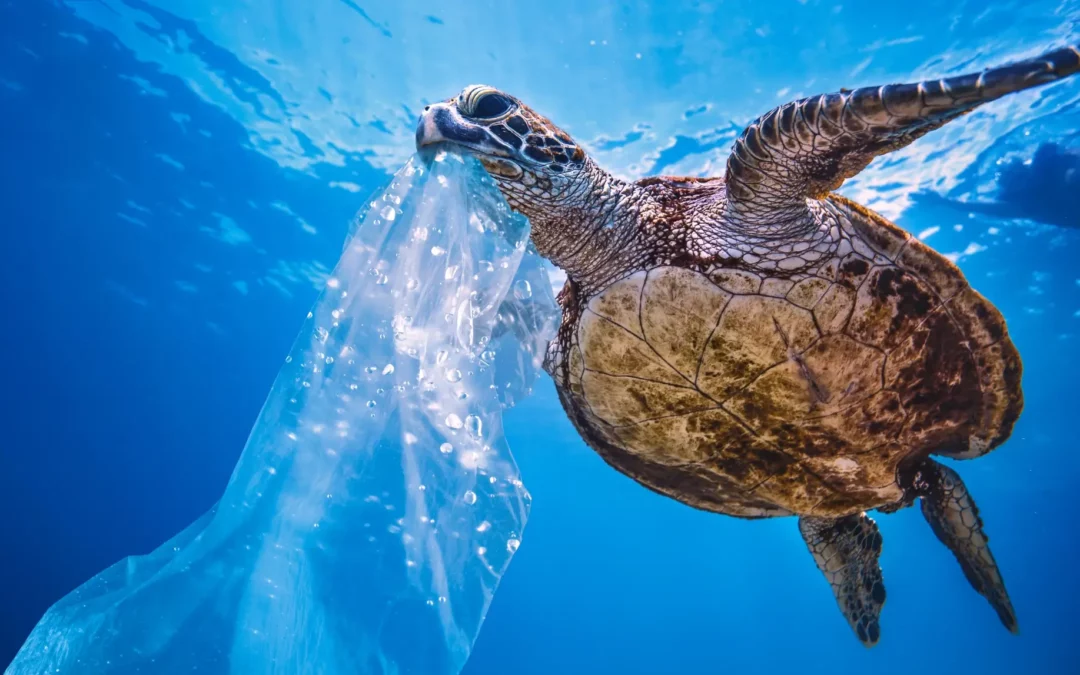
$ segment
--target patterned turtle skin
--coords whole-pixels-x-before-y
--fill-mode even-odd
[[[879,215],[832,192],[874,159],[996,98],[1080,71],[1080,52],[1069,46],[1036,58],[962,77],[915,84],[869,87],[802,99],[777,107],[749,125],[735,143],[723,178],[654,177],[627,183],[602,170],[569,135],[510,95],[485,85],[469,86],[457,97],[426,108],[417,129],[417,146],[451,143],[476,155],[498,184],[511,207],[530,218],[535,249],[568,273],[559,299],[564,318],[545,360],[567,414],[586,443],[613,467],[645,487],[699,509],[744,518],[798,516],[800,531],[857,637],[868,646],[878,642],[885,589],[878,561],[883,539],[867,511],[891,512],[920,500],[923,514],[940,540],[951,549],[974,588],[987,598],[1008,630],[1017,631],[1017,621],[973,500],[955,471],[931,459],[933,455],[964,459],[982,456],[1007,440],[1023,407],[1020,358],[998,310],[970,286],[954,264]]]

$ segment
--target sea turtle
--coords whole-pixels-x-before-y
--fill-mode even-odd
[[[806,98],[781,105],[748,125],[734,143],[723,178],[653,177],[627,183],[602,170],[570,136],[516,98],[489,86],[468,86],[460,95],[425,108],[416,131],[417,146],[449,142],[475,155],[496,181],[511,207],[530,218],[535,249],[567,273],[568,281],[559,296],[564,318],[544,360],[565,410],[582,437],[607,463],[650,489],[699,509],[745,518],[797,516],[801,534],[859,641],[876,644],[885,592],[878,560],[883,540],[867,511],[892,512],[918,501],[935,535],[954,553],[971,585],[988,599],[1007,629],[1017,631],[1017,621],[972,497],[956,472],[931,456],[964,459],[982,456],[1007,440],[1022,409],[1021,361],[998,310],[971,287],[954,264],[881,216],[833,192],[877,156],[901,147],[988,101],[1080,71],[1080,51],[1068,46],[1032,59],[974,74],[921,83],[866,87]]]

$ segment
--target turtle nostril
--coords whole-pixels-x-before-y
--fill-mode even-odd
[[[424,112],[428,112],[431,108],[431,106],[429,105],[424,107]]]

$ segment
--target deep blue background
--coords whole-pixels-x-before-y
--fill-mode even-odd
[[[316,292],[302,268],[280,268],[275,259],[335,262],[349,218],[388,176],[357,152],[304,171],[287,169],[251,146],[249,132],[235,118],[196,95],[185,82],[136,57],[110,33],[90,27],[64,4],[43,0],[0,0],[0,317],[0,664],[8,662],[44,609],[75,586],[125,555],[149,551],[203,513],[220,494],[257,412]],[[983,513],[1021,621],[1022,637],[1008,636],[915,511],[880,518],[886,543],[883,561],[889,593],[880,647],[864,651],[851,635],[790,520],[747,523],[700,513],[647,492],[604,466],[575,436],[547,384],[508,417],[509,438],[536,503],[523,546],[502,586],[467,672],[472,673],[812,672],[959,670],[988,673],[1072,673],[1077,599],[1074,497],[1078,480],[1075,423],[1080,274],[1075,190],[1044,190],[1028,201],[1006,183],[1075,185],[1075,160],[1023,162],[1046,143],[1075,147],[1075,106],[1065,106],[1051,126],[1034,122],[987,150],[961,174],[960,194],[920,196],[898,221],[913,232],[941,226],[929,243],[949,252],[977,240],[986,248],[959,260],[974,285],[1002,307],[1025,360],[1027,409],[1010,444],[992,456],[959,466]],[[163,32],[185,31],[205,61],[266,97],[276,95],[268,82],[183,19],[130,0],[157,18]],[[953,203],[991,181],[1006,147],[1028,174],[1010,173],[981,200],[1008,202],[1007,220]],[[222,229],[220,214],[227,214],[247,235]],[[328,187],[332,180],[356,184],[359,193]],[[299,216],[319,233],[316,237],[297,226]]]

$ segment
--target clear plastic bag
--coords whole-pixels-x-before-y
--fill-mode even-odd
[[[530,502],[502,433],[502,407],[527,394],[558,316],[541,262],[527,252],[528,222],[512,213],[476,161],[442,153],[435,159],[410,161],[366,210],[274,385],[221,500],[210,512],[153,553],[120,561],[61,600],[46,613],[8,669],[8,675],[170,673],[288,674],[452,674],[463,667],[498,583],[519,544]]]

